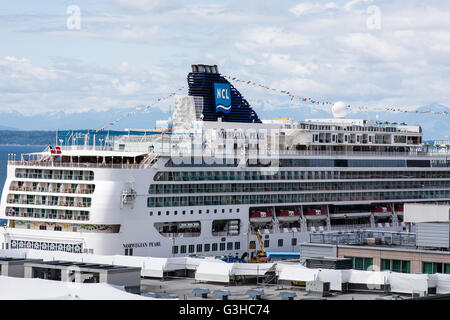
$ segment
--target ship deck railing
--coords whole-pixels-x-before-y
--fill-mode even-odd
[[[331,244],[364,245],[369,238],[378,239],[381,243],[389,245],[410,246],[416,246],[416,233],[401,232],[368,230],[367,230],[340,232],[310,233],[310,243]]]
[[[350,151],[322,151],[300,150],[281,150],[276,152],[271,151],[267,154],[262,154],[254,155],[249,153],[244,156],[256,156],[262,159],[277,159],[281,156],[303,156],[307,157],[312,156],[354,157],[362,157],[375,158],[373,157],[400,158],[415,157],[422,158],[433,157],[443,161],[442,166],[445,168],[450,160],[450,152],[424,151],[394,152]],[[118,163],[111,163],[75,162],[47,161],[35,160],[8,160],[8,165],[18,165],[42,167],[64,167],[87,168],[110,168],[129,169],[140,168],[140,164]],[[234,158],[239,159],[243,157],[239,152],[235,154],[213,154],[211,158],[218,157]],[[170,152],[157,153],[162,156],[171,156]],[[439,166],[439,164],[435,164],[434,166]]]
[[[365,223],[367,224],[361,223],[363,224],[351,224],[331,225],[331,231],[343,231],[347,230],[349,231],[357,229],[365,229],[372,228],[372,225],[369,223]]]
[[[315,156],[360,156],[369,157],[373,156],[378,157],[408,157],[412,156],[421,157],[441,157],[445,158],[450,157],[450,152],[446,151],[446,152],[432,150],[430,151],[413,151],[397,152],[393,152],[359,151],[341,151],[323,150],[319,151],[309,150],[280,150],[278,155],[292,155]]]
[[[199,237],[201,233],[202,232],[179,232],[175,233],[171,232],[160,232],[161,235],[165,237],[172,238],[178,238],[195,237]]]
[[[127,169],[140,169],[139,164],[130,164],[122,163],[124,164],[110,163],[102,163],[70,162],[50,161],[28,160],[9,160],[7,165],[23,166],[46,167],[59,167],[82,168],[104,168]]]

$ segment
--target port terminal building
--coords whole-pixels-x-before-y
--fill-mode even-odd
[[[410,204],[405,204],[405,223],[414,224],[416,232],[388,232],[367,230],[346,232],[312,233],[309,242],[300,244],[300,257],[304,262],[308,258],[326,257],[349,258],[353,259],[353,269],[360,270],[374,270],[416,274],[420,273],[427,274],[450,274],[450,205]]]

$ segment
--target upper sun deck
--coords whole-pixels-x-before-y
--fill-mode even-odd
[[[61,167],[84,168],[142,168],[149,159],[149,154],[145,152],[115,150],[110,146],[72,145],[74,146],[59,146],[57,152],[53,152],[49,146],[41,152],[31,153],[22,155],[20,160],[14,158],[8,159],[8,165],[40,167]]]
[[[307,128],[311,130],[325,130],[344,131],[367,132],[401,133],[422,134],[422,130],[420,126],[416,125],[408,125],[407,123],[403,122],[378,121],[358,119],[307,119],[298,123],[299,128]]]
[[[174,157],[233,158],[242,163],[242,158],[249,159],[254,155],[261,159],[363,159],[405,159],[428,160],[431,167],[449,167],[449,149],[436,149],[422,142],[422,130],[420,126],[411,126],[405,123],[336,118],[337,119],[309,119],[301,121],[285,118],[277,118],[259,123],[244,123],[196,120],[185,127],[177,128],[170,119],[165,122],[168,127],[151,130],[128,129],[126,134],[119,134],[111,138],[108,131],[108,139],[90,139],[89,132],[82,140],[83,144],[69,143],[70,139],[60,140],[60,145],[47,148],[41,152],[26,155],[19,159],[10,159],[9,164],[19,166],[94,168],[150,168],[160,156],[166,158]],[[100,140],[100,145],[96,144]]]
[[[96,168],[117,169],[139,169],[151,167],[159,157],[166,158],[172,157],[171,152],[152,152],[148,153],[125,151],[103,150],[92,149],[66,150],[62,146],[61,154],[55,155],[45,151],[38,153],[26,154],[19,160],[12,159],[8,161],[8,165],[23,167],[39,167],[66,168],[81,168],[92,169]],[[450,152],[447,150],[438,151],[433,149],[428,151],[388,152],[352,151],[310,150],[281,150],[277,153],[273,153],[268,155],[258,155],[263,159],[307,159],[345,159],[381,160],[383,159],[411,161],[418,160],[423,160],[428,161],[430,167],[450,167]],[[245,159],[249,159],[249,154],[220,154],[222,158],[232,158],[240,160],[245,156]],[[201,153],[195,157],[203,157]],[[219,156],[212,154],[212,157]]]

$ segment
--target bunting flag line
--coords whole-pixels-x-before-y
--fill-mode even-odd
[[[282,90],[270,87],[266,85],[257,83],[253,81],[244,80],[229,76],[223,74],[223,77],[234,82],[246,85],[256,86],[260,88],[287,95],[290,99],[290,101],[294,101],[294,99],[301,102],[308,102],[315,106],[332,106],[335,102],[317,100],[310,97],[306,97],[294,94],[287,90]],[[409,110],[402,108],[390,106],[378,108],[373,108],[357,106],[350,106],[352,109],[360,111],[382,111],[399,112],[408,113],[425,114],[448,115],[449,111],[442,111],[428,110],[424,111],[414,110]],[[156,104],[166,100],[173,96],[178,92],[184,90],[184,85],[173,92],[166,96],[156,99],[156,101],[149,105],[144,107],[138,107],[133,111],[124,114],[115,120],[108,123],[101,128],[96,130],[96,132],[103,131],[109,127],[116,125],[120,121],[127,117],[134,115],[139,112],[146,111]]]
[[[282,90],[270,87],[266,85],[261,84],[251,81],[239,79],[238,78],[225,75],[222,75],[227,79],[238,83],[255,86],[258,86],[264,89],[273,91],[288,95],[290,97],[290,101],[297,99],[301,102],[308,102],[315,106],[319,105],[324,106],[332,106],[335,102],[325,101],[320,101],[309,97],[305,97],[298,95],[293,95],[290,91],[286,90]],[[425,111],[413,110],[408,110],[403,108],[393,107],[391,106],[378,108],[374,108],[355,106],[348,106],[352,108],[352,109],[362,111],[381,111],[402,112],[406,113],[427,114],[447,115],[450,113],[447,111],[439,111],[429,110]]]
[[[100,131],[104,131],[107,128],[116,124],[120,121],[127,117],[134,115],[139,112],[146,111],[150,109],[153,106],[160,102],[164,101],[177,94],[177,92],[181,91],[184,89],[184,85],[175,91],[166,96],[158,98],[156,101],[151,104],[144,107],[138,107],[134,110],[136,111],[131,111],[125,114],[124,114],[115,120],[105,125],[101,128],[96,130],[96,133]]]

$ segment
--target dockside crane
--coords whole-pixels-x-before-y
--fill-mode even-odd
[[[255,258],[253,258],[248,262],[255,263],[261,263],[268,262],[268,259],[266,255],[266,252],[262,239],[259,229],[256,229],[256,234],[261,250],[258,251]]]

